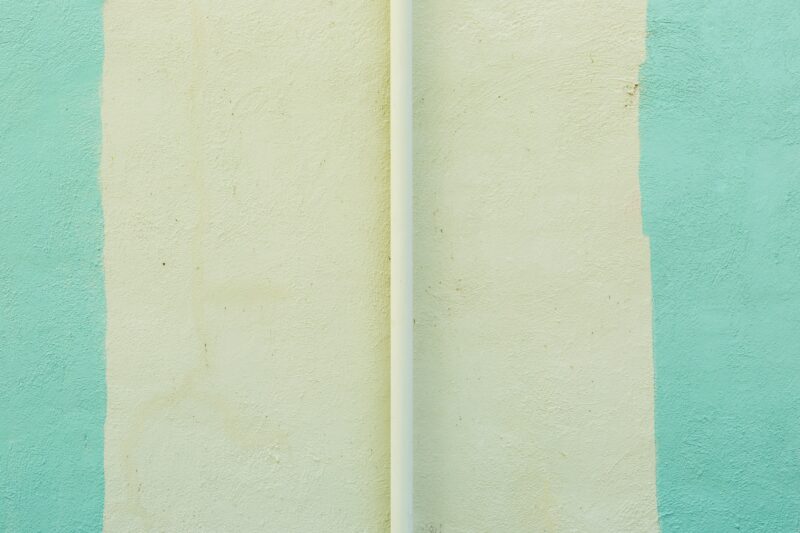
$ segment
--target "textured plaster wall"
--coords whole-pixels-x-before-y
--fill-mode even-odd
[[[637,76],[645,46],[645,1],[458,1],[416,2],[415,22],[416,188],[416,500],[418,532],[641,532],[657,530],[653,425],[649,254],[640,216]]]
[[[384,2],[311,0],[300,2],[265,2],[254,0],[109,0],[105,6],[106,53],[103,86],[103,197],[106,220],[105,264],[108,301],[108,396],[105,527],[107,531],[366,531],[385,531],[388,515],[388,218],[387,127],[388,15]]]
[[[99,104],[103,52],[101,0],[83,0],[71,2],[0,0],[0,531],[64,533],[100,530],[103,510],[103,421],[105,417],[104,349],[105,308],[102,269],[103,223],[98,176],[101,138]]]
[[[800,426],[796,420],[800,405],[798,389],[800,332],[800,232],[800,104],[800,10],[793,0],[765,2],[730,1],[650,0],[647,59],[642,76],[642,184],[646,233],[651,237],[654,304],[654,349],[656,373],[656,435],[658,446],[658,490],[663,532],[675,533],[723,531],[800,532]]]
[[[266,2],[258,0],[0,0],[0,531],[383,532],[388,530],[388,3],[365,0]],[[688,532],[800,530],[798,361],[800,124],[800,12],[793,1],[591,0],[418,0],[415,5],[416,532],[650,532]]]

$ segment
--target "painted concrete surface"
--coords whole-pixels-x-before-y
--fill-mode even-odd
[[[109,0],[105,9],[106,58],[103,97],[104,150],[102,176],[107,233],[105,254],[108,303],[108,420],[106,428],[106,492],[105,525],[106,531],[384,531],[388,522],[388,247],[387,11],[384,4],[364,1],[279,3],[253,0]]]
[[[99,90],[103,52],[101,6],[100,0],[61,2],[1,0],[0,7],[0,189],[3,198],[0,207],[0,530],[7,532],[98,532],[102,523],[103,495],[103,421],[105,416],[104,343],[105,311],[102,262],[103,224],[98,177],[100,139]]]
[[[416,499],[418,532],[592,532],[657,530],[652,397],[650,286],[648,244],[642,233],[638,176],[638,69],[645,56],[645,0],[592,2],[482,0],[471,2],[417,2],[415,15],[416,155]]]
[[[280,3],[251,0],[81,0],[62,2],[0,2],[0,531],[387,531],[389,506],[388,127],[388,3],[357,0]],[[665,532],[800,531],[800,429],[797,424],[800,330],[799,173],[800,14],[793,2],[593,0],[415,2],[416,510],[418,532],[648,532]]]
[[[642,182],[645,228],[652,244],[659,508],[664,532],[746,531],[751,532],[787,532],[800,531],[800,426],[796,420],[799,409],[800,283],[800,149],[800,107],[797,100],[800,89],[800,16],[796,2],[650,0],[647,59],[643,69],[642,138]]]

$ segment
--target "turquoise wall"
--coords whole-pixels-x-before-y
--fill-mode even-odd
[[[102,259],[103,234],[98,171],[101,136],[99,94],[103,56],[101,0],[39,1],[0,0],[0,189],[3,203],[0,212],[0,435],[0,530],[12,532],[72,532],[99,531],[102,527],[103,493],[103,425],[105,414],[104,339],[105,310]]]
[[[650,238],[653,288],[658,502],[664,532],[794,532],[800,530],[800,246],[800,14],[796,0],[757,2],[746,0],[653,0],[649,1],[647,59],[642,71],[641,134],[641,177],[645,231]]]

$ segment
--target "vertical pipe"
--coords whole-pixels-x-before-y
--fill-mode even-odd
[[[391,533],[411,533],[413,526],[413,419],[412,415],[413,367],[412,250],[412,224],[413,202],[412,169],[412,0],[390,0],[390,111],[391,189],[391,279],[390,290],[391,312]]]

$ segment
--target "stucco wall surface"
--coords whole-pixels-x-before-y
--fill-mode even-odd
[[[646,1],[444,1],[415,3],[415,84],[416,442],[416,498],[418,532],[641,532],[657,530],[653,423],[649,249],[642,232],[638,175],[638,68],[644,58]]]
[[[82,0],[71,2],[0,0],[0,531],[66,533],[100,530],[103,510],[103,426],[106,410],[104,370],[103,218],[98,177],[101,138],[99,86],[103,59],[102,1]]]
[[[105,258],[108,307],[105,530],[110,531],[240,531],[383,531],[388,518],[388,331],[387,12],[383,3],[355,0],[340,1],[266,2],[253,0],[109,0],[105,6],[106,52],[103,85],[103,146],[102,181],[106,228]]]
[[[659,508],[664,533],[725,531],[800,532],[800,394],[798,390],[800,331],[800,151],[797,144],[800,137],[800,11],[795,1],[750,2],[739,0],[649,0],[647,60],[642,71],[642,185],[645,229],[652,242],[654,341]]]
[[[388,530],[389,419],[388,2],[365,0],[29,0],[0,0],[0,532],[384,532]],[[415,533],[800,532],[800,427],[797,423],[800,331],[800,149],[800,11],[793,0],[750,2],[743,0],[419,0],[415,1]]]

